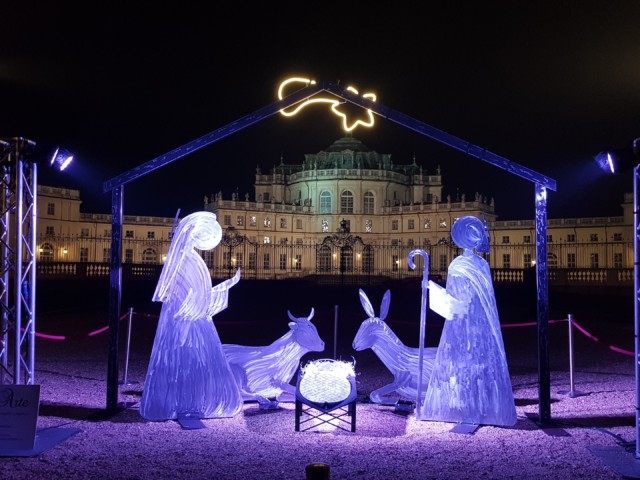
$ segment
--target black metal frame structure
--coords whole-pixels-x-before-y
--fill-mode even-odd
[[[284,98],[197,139],[107,181],[103,185],[103,191],[112,193],[112,229],[109,307],[109,323],[110,331],[107,388],[107,411],[118,410],[118,326],[121,307],[122,273],[121,245],[122,241],[124,185],[202,148],[238,132],[312,96],[326,92],[360,107],[372,111],[377,115],[492,165],[535,184],[534,195],[536,230],[536,261],[539,392],[539,423],[547,423],[551,420],[550,401],[550,389],[548,297],[546,200],[548,189],[556,191],[555,180],[406,115],[356,94],[336,84],[318,81],[298,90]]]

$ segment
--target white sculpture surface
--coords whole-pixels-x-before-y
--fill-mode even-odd
[[[375,315],[374,308],[364,291],[360,288],[359,293],[361,303],[369,318],[363,321],[353,341],[352,347],[357,351],[370,348],[379,358],[389,370],[393,376],[393,382],[371,392],[369,396],[372,402],[382,404],[395,404],[398,399],[407,399],[416,402],[419,374],[419,348],[407,347],[384,321],[388,314],[390,302],[390,291],[386,290],[382,300],[379,317]],[[425,386],[429,380],[436,353],[436,347],[424,348],[423,359],[422,381]]]
[[[222,345],[211,317],[227,307],[229,289],[240,280],[240,269],[233,277],[213,287],[209,271],[198,251],[210,250],[218,245],[222,237],[222,231],[213,212],[195,212],[183,218],[177,226],[153,298],[163,303],[157,328],[141,400],[140,415],[146,419],[156,421],[175,419],[184,416],[203,418],[232,417],[242,410],[243,400],[222,350]]]
[[[311,321],[314,315],[313,307],[308,317],[295,317],[288,311],[288,315],[291,321],[288,325],[290,330],[271,344],[264,346],[249,346],[230,344],[223,344],[223,350],[243,397],[244,401],[256,401],[265,405],[270,403],[270,398],[282,400],[281,396],[283,392],[292,395],[285,400],[294,401],[296,387],[290,383],[299,365],[301,358],[310,351],[319,352],[324,351],[325,345]]]
[[[457,219],[452,228],[452,239],[464,252],[452,261],[449,267],[445,290],[434,282],[429,282],[430,307],[446,319],[437,351],[424,402],[418,406],[417,417],[422,420],[426,420],[502,426],[513,426],[517,420],[515,406],[489,265],[483,258],[474,252],[488,253],[488,237],[482,221],[475,217],[468,216]]]

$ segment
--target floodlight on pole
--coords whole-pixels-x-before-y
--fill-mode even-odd
[[[634,217],[634,269],[633,273],[634,283],[634,320],[635,354],[636,403],[635,407],[636,415],[636,437],[635,458],[640,460],[640,298],[638,294],[640,290],[640,236],[639,232],[640,222],[639,213],[640,177],[639,171],[640,167],[640,136],[631,143],[631,150],[636,159],[632,162],[626,150],[618,152],[602,152],[595,156],[596,161],[606,173],[614,174],[626,172],[631,166],[633,171],[633,193],[634,203],[633,207]]]

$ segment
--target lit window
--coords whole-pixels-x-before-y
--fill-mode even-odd
[[[326,191],[325,191],[321,193],[320,198],[320,214],[330,214],[332,209],[331,202],[331,196],[330,192]]]
[[[272,243],[270,241],[270,237],[268,236],[264,236],[263,241],[264,244],[268,244]]]
[[[363,213],[366,214],[374,214],[374,196],[372,192],[367,192],[364,194],[363,209]]]
[[[257,224],[257,219],[255,215],[254,215],[250,217],[250,226],[254,226],[254,228]]]
[[[440,228],[446,228],[447,226],[447,221],[445,219],[441,218],[439,224]]]
[[[322,232],[325,233],[329,231],[329,225],[327,220],[322,220]]]
[[[425,218],[424,223],[424,229],[430,229],[432,228],[431,219],[429,218]]]
[[[366,220],[365,223],[365,232],[367,233],[371,233],[372,231],[372,221],[370,220]]]
[[[353,205],[354,201],[353,199],[353,195],[351,191],[346,190],[341,194],[340,213],[353,213]]]
[[[263,226],[269,228],[271,225],[271,221],[269,217],[265,217],[263,221]]]
[[[244,224],[244,220],[243,216],[237,216],[237,223],[236,221],[237,226],[243,226]]]

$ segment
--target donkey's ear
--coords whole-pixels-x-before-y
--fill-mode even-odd
[[[379,317],[381,321],[384,321],[387,316],[389,311],[390,301],[390,290],[387,290],[383,296],[380,312],[380,317]]]
[[[374,318],[375,317],[375,313],[372,305],[364,291],[361,289],[359,289],[359,294],[361,303],[365,311],[370,318]]]

